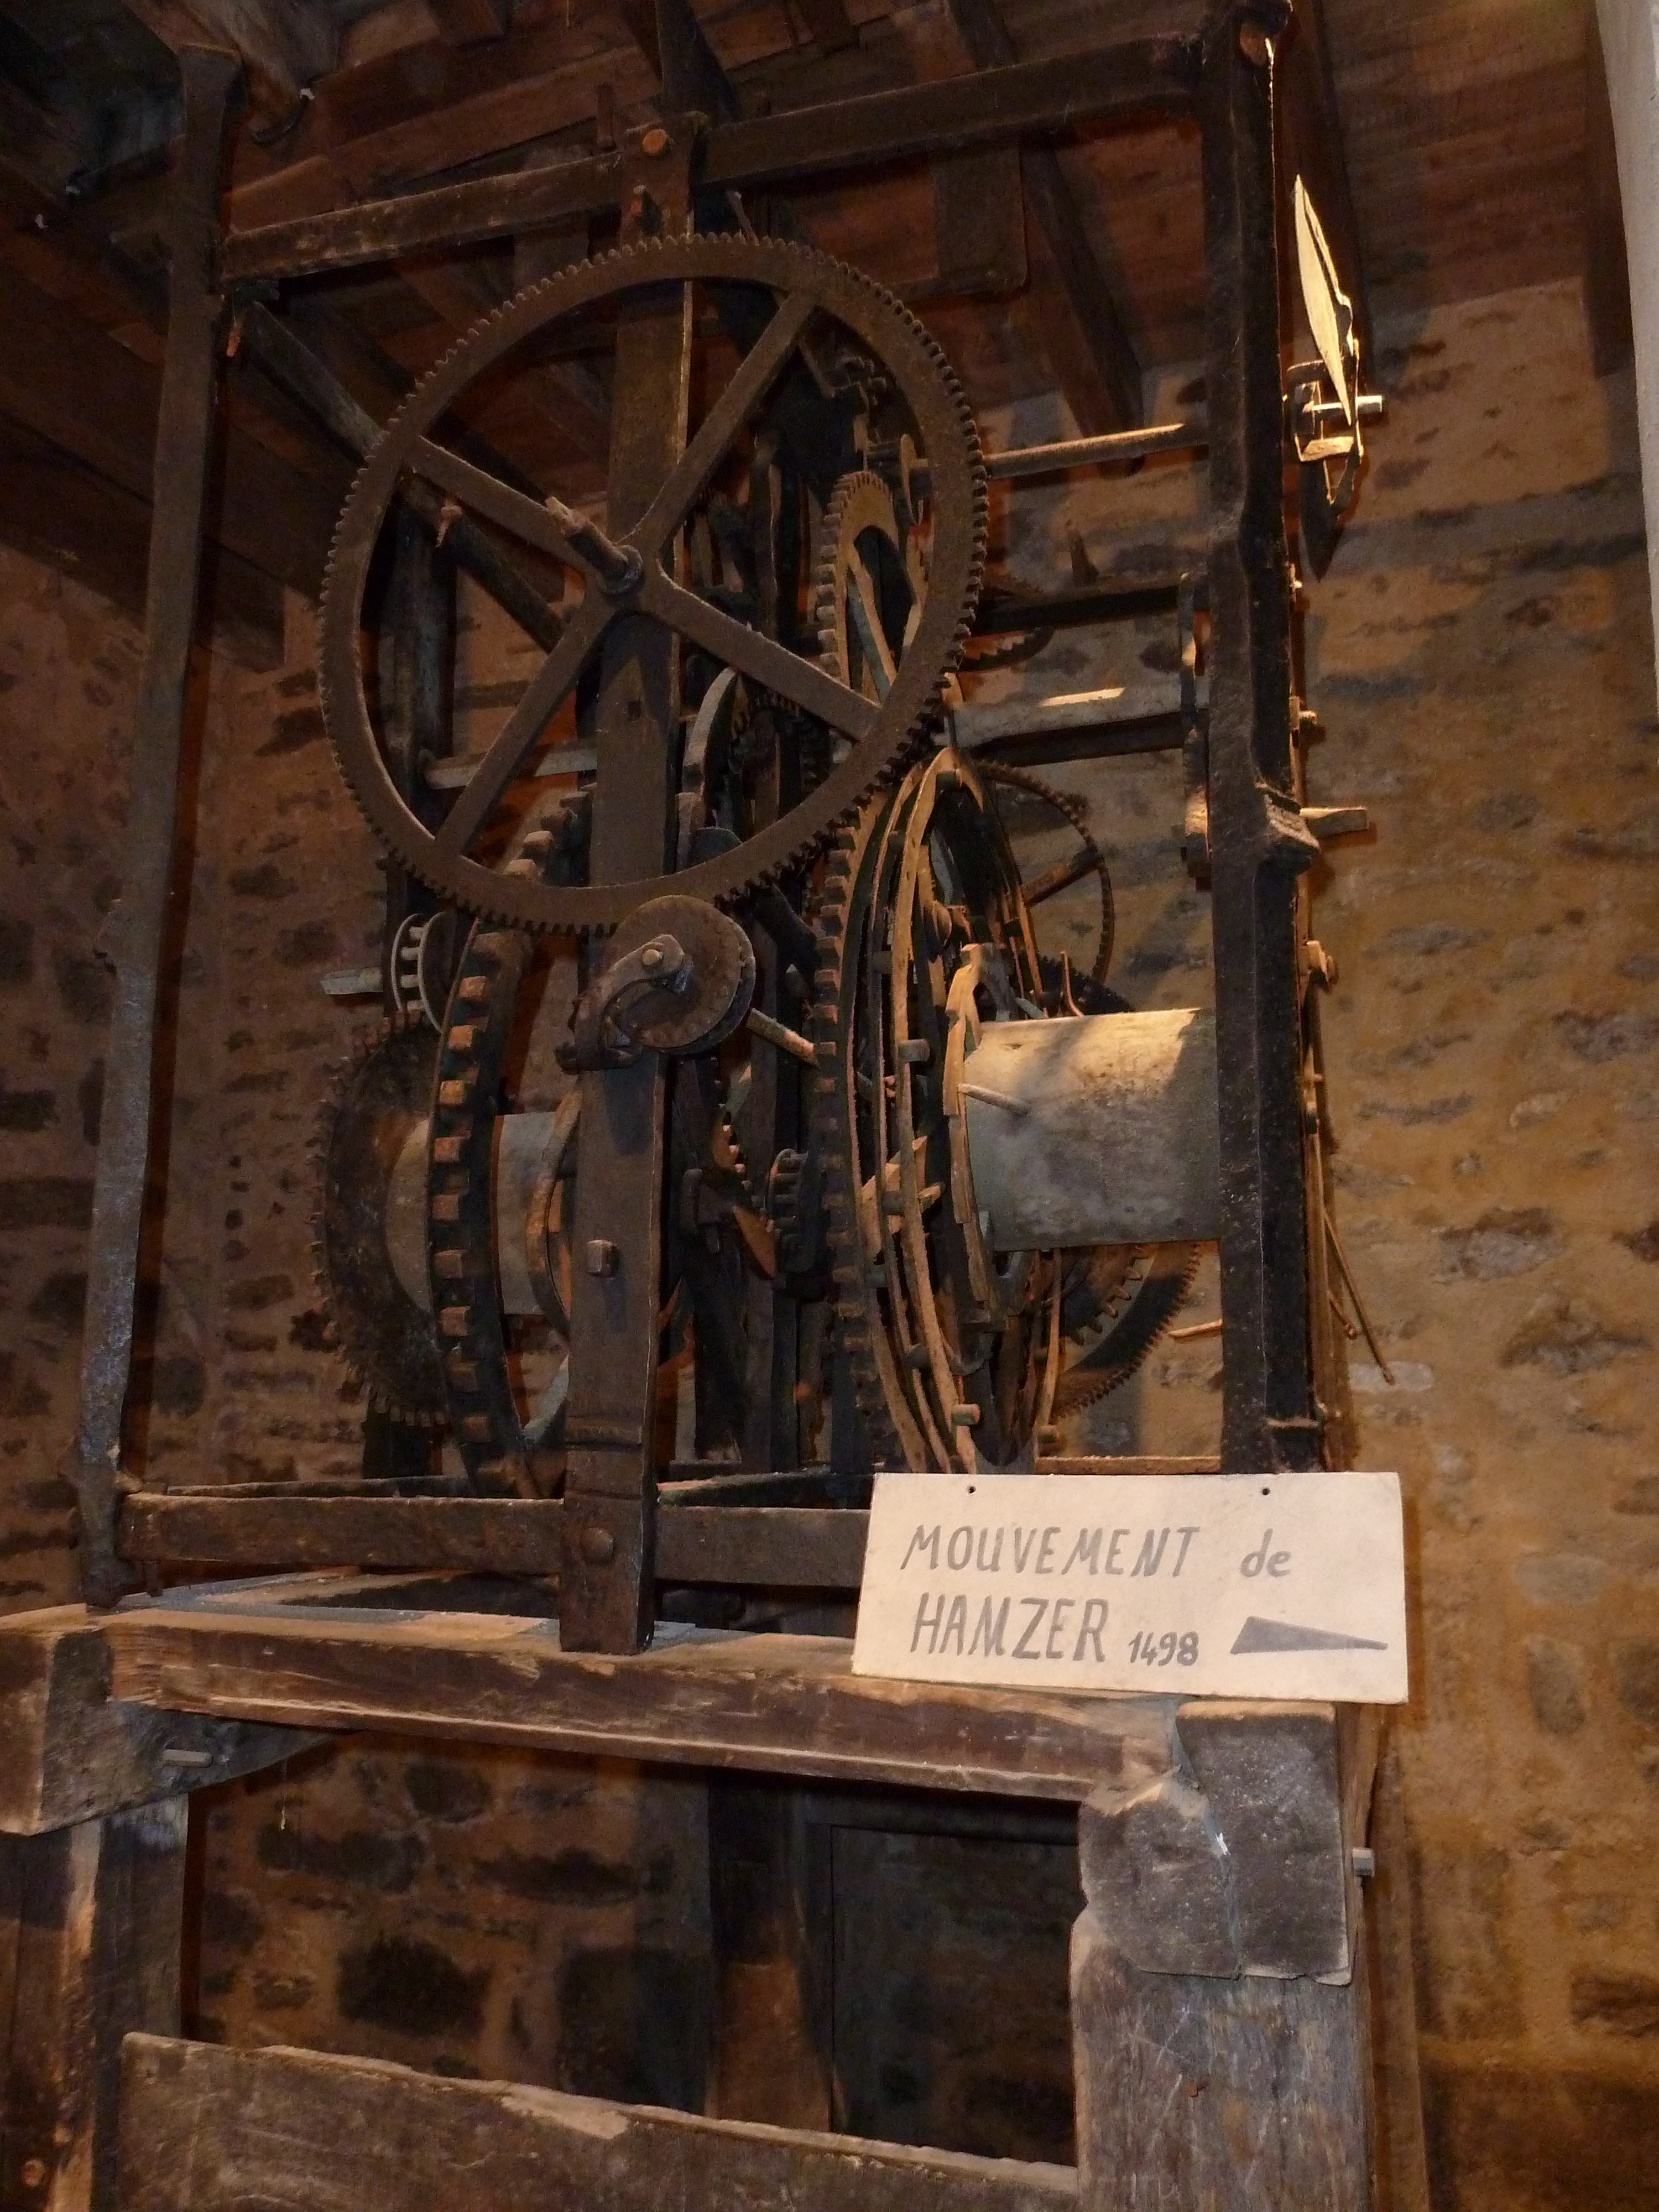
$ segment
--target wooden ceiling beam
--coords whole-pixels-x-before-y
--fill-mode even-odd
[[[1085,435],[1139,426],[1146,419],[1141,365],[1114,282],[1109,277],[1057,152],[1048,146],[1026,146],[1019,152],[1026,204],[1041,240],[1035,256],[1039,283],[1048,278],[1065,304],[1065,323],[1048,325],[1049,350],[1063,392]],[[996,0],[948,0],[949,12],[966,52],[980,69],[1006,66],[1019,58]]]
[[[510,0],[426,0],[426,3],[438,26],[440,35],[449,44],[468,44],[496,39],[505,35],[509,27]]]
[[[96,591],[137,625],[143,619],[150,504],[21,425],[0,416],[0,541]],[[204,562],[201,599],[204,627],[216,647],[245,666],[264,671],[282,665],[283,627],[283,588],[267,574],[221,547],[212,547]]]
[[[316,0],[122,0],[128,11],[174,52],[185,46],[217,46],[235,51],[242,60],[253,106],[263,112],[285,114],[291,112],[301,92],[338,66],[340,50],[339,26],[329,9]]]
[[[0,265],[0,412],[148,504],[161,387],[161,373],[64,304],[38,290],[9,266]],[[210,510],[214,540],[276,580],[315,597],[338,505],[338,495],[286,463],[240,428],[233,426],[227,438],[222,482]]]

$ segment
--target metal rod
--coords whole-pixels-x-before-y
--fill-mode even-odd
[[[985,457],[987,475],[993,479],[1020,478],[1093,465],[1137,459],[1160,451],[1181,449],[1203,450],[1208,443],[1207,423],[1197,419],[1006,451]]]
[[[185,144],[173,204],[168,323],[155,456],[143,656],[135,720],[125,834],[126,871],[114,920],[115,1000],[106,1056],[105,1103],[94,1182],[77,1433],[69,1469],[80,1506],[82,1586],[88,1604],[112,1605],[129,1580],[116,1552],[115,1521],[125,1411],[131,1376],[143,1218],[153,1167],[152,1126],[156,1069],[156,1016],[167,956],[186,689],[198,600],[222,302],[212,279],[226,136],[241,74],[236,57],[217,50],[184,49],[179,57],[185,101]]]
[[[751,1008],[746,1018],[746,1025],[750,1032],[806,1065],[815,1066],[817,1062],[816,1048],[808,1039],[756,1008]]]
[[[1323,1217],[1326,1232],[1369,1347],[1386,1382],[1392,1386],[1396,1379],[1382,1352],[1330,1215],[1327,1212]]]

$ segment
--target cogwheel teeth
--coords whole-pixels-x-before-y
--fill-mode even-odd
[[[864,797],[927,744],[945,679],[960,664],[983,574],[988,506],[981,448],[966,399],[936,344],[904,307],[867,277],[811,249],[780,240],[696,237],[630,246],[550,276],[484,318],[439,360],[388,423],[358,471],[329,551],[321,604],[320,699],[331,742],[346,784],[377,836],[402,866],[452,903],[512,927],[582,933],[612,930],[640,902],[672,888],[727,902],[807,860],[852,815]],[[679,874],[610,887],[518,878],[443,847],[402,795],[382,757],[365,695],[360,630],[369,570],[384,520],[417,445],[469,385],[552,321],[628,290],[668,278],[764,287],[781,296],[804,293],[869,349],[902,399],[928,461],[933,543],[927,607],[888,695],[854,745],[788,812],[743,844]]]

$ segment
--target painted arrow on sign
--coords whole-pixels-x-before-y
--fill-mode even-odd
[[[1231,1648],[1231,1654],[1280,1653],[1332,1650],[1383,1650],[1389,1648],[1386,1642],[1296,1624],[1276,1622],[1253,1615],[1247,1618]]]

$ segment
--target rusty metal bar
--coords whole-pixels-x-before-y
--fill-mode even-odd
[[[1273,131],[1274,40],[1288,19],[1279,0],[1249,0],[1212,15],[1206,28],[1200,115],[1207,293],[1211,612],[1208,788],[1219,1101],[1224,1373],[1222,1464],[1230,1472],[1318,1466],[1322,1438],[1310,1366],[1296,900],[1297,875],[1317,856],[1317,842],[1302,822],[1292,789],[1289,561],[1282,511],[1283,445]]]
[[[1057,472],[1081,467],[1136,460],[1161,451],[1203,448],[1208,438],[1207,427],[1202,421],[1186,421],[1006,451],[986,456],[987,476],[994,479],[1012,479]]]
[[[126,1580],[115,1551],[115,1516],[125,1405],[131,1377],[143,1214],[153,1170],[152,1121],[156,1070],[156,1018],[168,931],[186,687],[197,608],[222,302],[213,279],[226,136],[242,72],[234,53],[188,48],[179,55],[185,102],[185,143],[173,210],[168,326],[155,450],[143,667],[135,720],[125,835],[126,872],[114,919],[115,1000],[106,1052],[102,1133],[95,1173],[77,1434],[68,1470],[80,1504],[82,1584],[88,1603],[111,1604]]]

